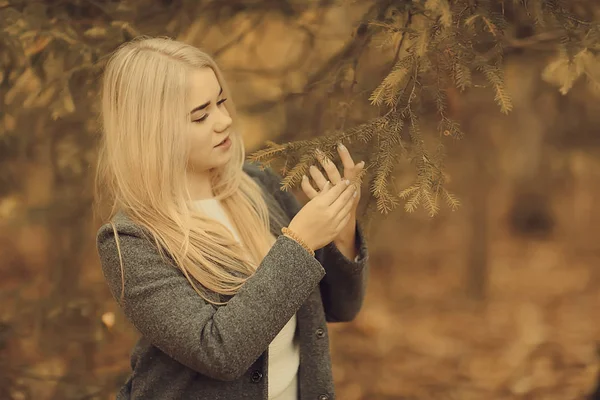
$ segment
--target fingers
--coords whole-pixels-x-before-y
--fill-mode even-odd
[[[344,169],[344,177],[343,179],[334,163],[319,149],[315,150],[317,158],[323,167],[329,179],[314,165],[309,166],[309,172],[312,177],[317,188],[315,189],[308,178],[303,178],[301,185],[306,195],[311,199],[315,198],[319,193],[319,189],[322,193],[325,184],[327,181],[331,182],[331,187],[333,187],[345,179],[354,182],[364,168],[365,164],[364,161],[357,164],[355,164],[348,149],[340,142],[337,147]],[[335,198],[329,200],[333,202]]]
[[[324,154],[324,153],[317,149],[316,154],[317,152],[317,157],[320,163],[323,167],[326,172],[329,179],[334,185],[340,182],[342,178],[337,168],[333,162],[328,158]]]
[[[341,143],[339,143],[337,149],[344,168],[344,175],[347,179],[350,176],[347,176],[346,171],[351,171],[355,168],[355,164],[346,146],[345,146]]]
[[[325,177],[317,167],[313,165],[312,164],[309,168],[310,175],[311,175],[315,183],[319,189],[322,189],[325,184],[328,180]],[[332,181],[332,183],[336,183],[334,182]]]
[[[340,232],[339,231],[342,227],[346,225],[349,220],[351,216],[351,212],[353,205],[353,200],[352,200],[354,196],[352,195],[349,200],[347,200],[345,204],[342,204],[342,208],[336,217],[335,221],[338,221],[336,225],[336,231]],[[343,192],[343,195],[339,197],[342,198],[347,194]]]
[[[332,205],[340,196],[343,192],[349,188],[349,180],[346,180],[332,186],[323,196],[325,202],[327,206]]]
[[[344,207],[348,203],[352,203],[354,194],[356,191],[356,187],[353,185],[349,185],[344,191],[333,203],[331,207],[332,207],[333,211],[336,215],[339,214]]]
[[[347,200],[346,203],[343,204],[341,209],[338,215],[341,219],[345,218],[350,212],[354,204],[353,200],[355,191],[354,192]],[[346,195],[346,193],[343,194]]]
[[[354,167],[351,174],[353,176],[349,179],[353,180],[357,177],[359,176],[360,172],[364,169],[365,165],[365,163],[366,162],[362,161],[357,164]]]
[[[303,177],[301,183],[301,187],[304,192],[308,197],[309,199],[313,199],[315,197],[319,194],[314,188],[310,182],[307,176],[303,175]]]
[[[326,157],[324,153],[318,149],[316,151],[317,157],[327,174],[330,180],[333,184],[337,184],[340,180],[345,179],[355,180],[356,178],[365,167],[365,161],[355,164],[348,148],[340,142],[337,147],[337,150],[343,165],[343,179],[334,163],[330,159]],[[315,179],[315,181],[320,180],[323,184],[326,178],[320,176],[322,175],[317,168],[313,171],[311,167],[311,174]]]

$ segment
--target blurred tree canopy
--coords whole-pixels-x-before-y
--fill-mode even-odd
[[[592,90],[600,92],[600,66],[598,59],[600,33],[597,2],[578,0],[373,0],[365,2],[366,11],[346,45],[309,76],[303,92],[286,94],[282,101],[313,91],[328,93],[336,100],[330,107],[336,116],[320,136],[281,144],[268,141],[268,147],[253,154],[250,158],[267,165],[276,160],[283,161],[284,187],[289,188],[299,183],[309,165],[316,163],[314,150],[318,148],[333,157],[336,142],[363,142],[369,150],[366,155],[368,186],[380,212],[389,212],[405,198],[405,210],[412,211],[422,204],[432,216],[439,211],[439,199],[444,199],[452,209],[459,205],[458,199],[444,188],[444,139],[463,137],[461,127],[452,117],[448,104],[455,92],[481,88],[488,89],[503,113],[512,111],[511,98],[504,85],[502,63],[507,53],[540,47],[552,53],[543,77],[565,93],[579,80],[585,80]],[[302,2],[265,0],[199,1],[186,0],[140,1],[75,0],[13,1],[1,0],[0,5],[0,23],[3,46],[0,50],[0,95],[3,105],[0,124],[0,187],[9,193],[19,185],[10,164],[20,157],[26,157],[36,140],[16,133],[17,120],[35,110],[38,118],[49,123],[69,117],[84,108],[96,113],[98,105],[98,78],[107,55],[120,44],[140,34],[177,36],[191,24],[196,16],[210,16],[217,24],[242,12],[258,14],[276,11],[292,20],[309,10],[342,5],[353,6],[355,1],[317,0]],[[53,138],[53,156],[58,180],[72,183],[85,176],[85,166],[93,157],[97,120],[83,121],[87,133],[75,135],[67,131]],[[374,47],[386,65],[369,94],[356,90],[359,62]],[[417,171],[414,184],[401,190],[392,189],[393,172],[400,159],[409,160]],[[432,108],[437,115],[439,139],[432,149],[427,146],[420,128],[419,118]],[[357,120],[348,116],[356,100],[367,100],[373,105],[371,115]],[[86,87],[75,99],[73,88]]]

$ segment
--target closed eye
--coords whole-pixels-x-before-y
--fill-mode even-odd
[[[201,117],[199,119],[193,120],[193,122],[198,123],[205,121],[208,118],[209,114],[205,114]],[[226,102],[227,100],[227,98],[225,98],[223,99],[218,101],[217,104],[218,106]]]

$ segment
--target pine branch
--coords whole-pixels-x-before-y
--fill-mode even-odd
[[[390,130],[384,130],[384,135],[379,147],[380,150],[377,157],[376,168],[376,173],[371,186],[371,191],[378,200],[378,208],[381,212],[386,213],[392,210],[399,203],[390,192],[388,188],[388,180],[392,176],[394,167],[397,161],[397,146],[400,141],[397,138],[401,133]]]
[[[544,71],[543,78],[558,86],[562,93],[568,92],[578,79],[583,77],[591,90],[600,92],[600,78],[599,61],[596,55],[600,50],[600,25],[574,14],[570,2],[561,0],[512,0],[512,7],[507,0],[501,2],[461,0],[422,0],[409,2],[387,2],[388,9],[380,8],[380,17],[367,23],[372,36],[377,30],[384,38],[382,43],[396,45],[389,68],[368,96],[370,103],[380,108],[380,116],[346,131],[333,131],[331,138],[338,139],[357,140],[363,145],[371,145],[376,149],[365,156],[376,171],[369,185],[381,211],[387,212],[393,207],[396,195],[405,202],[405,210],[412,210],[421,205],[432,215],[438,212],[441,198],[452,209],[456,209],[461,202],[445,188],[443,145],[432,154],[427,151],[419,124],[422,111],[433,103],[437,109],[439,141],[447,137],[460,138],[464,135],[458,122],[452,119],[448,107],[447,93],[455,87],[461,92],[480,85],[475,85],[476,80],[483,76],[501,112],[506,114],[512,111],[513,105],[504,81],[503,59],[507,49],[528,49],[561,45],[561,52],[548,65]],[[391,149],[400,157],[406,157],[416,171],[415,183],[408,189],[395,194],[390,188],[390,179],[398,158],[390,153]],[[292,149],[286,146],[286,151],[271,148],[269,153],[260,154],[261,158],[282,157],[286,160],[286,170],[297,176],[296,170],[287,167],[295,162],[292,153],[304,153],[303,149]],[[513,25],[517,21],[532,24],[538,29],[531,37],[513,38]],[[333,145],[328,137],[311,144],[326,149]],[[527,15],[524,22],[517,17],[523,13]]]
[[[406,212],[412,212],[416,211],[417,208],[420,203],[420,202],[422,195],[422,191],[418,190],[407,200],[404,207]]]
[[[479,68],[481,69],[489,83],[491,83],[495,92],[495,101],[500,107],[502,113],[507,114],[512,110],[512,101],[510,97],[506,91],[502,75],[503,75],[502,71],[498,67],[490,65],[485,64]]]
[[[460,202],[456,196],[455,196],[445,189],[444,188],[442,192],[447,204],[451,209],[452,211],[456,211],[460,206]]]
[[[398,196],[402,199],[404,199],[411,198],[414,194],[420,190],[420,186],[415,184],[414,184],[401,191]]]
[[[459,62],[454,65],[454,81],[457,88],[463,91],[467,88],[472,86],[472,77],[471,70],[465,65]]]
[[[308,175],[308,170],[311,165],[315,165],[314,158],[311,154],[303,154],[300,158],[300,162],[290,169],[288,173],[282,180],[282,189],[286,191],[290,189],[301,182],[303,175]]]
[[[429,212],[430,216],[434,216],[438,213],[439,209],[437,198],[437,191],[433,191],[428,187],[422,190],[421,195],[425,209]]]
[[[378,129],[382,129],[382,126],[385,122],[385,118],[379,118],[374,120],[368,123],[362,125],[358,128],[354,128],[351,132],[356,132],[355,137],[356,135],[357,139],[364,143],[369,143],[372,139],[374,134]]]
[[[249,160],[255,162],[266,162],[275,158],[281,153],[286,153],[286,146],[278,144],[270,140],[264,142],[267,145],[267,149],[262,149],[257,151],[250,156],[249,155]]]
[[[391,107],[395,105],[399,90],[400,87],[409,73],[409,69],[413,61],[412,56],[407,56],[401,59],[398,59],[407,35],[403,34],[402,38],[398,45],[394,59],[394,63],[391,69],[387,74],[380,85],[375,89],[369,98],[371,104],[379,106],[385,101],[387,105]],[[406,24],[410,23],[410,15],[408,15]]]

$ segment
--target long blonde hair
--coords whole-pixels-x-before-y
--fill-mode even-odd
[[[274,236],[270,233],[269,210],[260,186],[243,171],[245,152],[241,135],[236,128],[235,110],[230,92],[219,68],[210,56],[193,46],[168,38],[143,36],[121,45],[110,57],[104,72],[102,91],[102,135],[96,173],[96,204],[101,206],[103,195],[107,197],[111,208],[108,219],[112,225],[119,254],[123,284],[120,296],[123,301],[125,288],[122,256],[116,229],[112,219],[120,210],[135,223],[149,232],[161,255],[168,262],[165,251],[183,273],[199,295],[213,304],[224,304],[214,299],[214,294],[233,296],[253,273],[274,242]],[[239,235],[241,243],[237,242],[229,230],[194,207],[186,183],[186,166],[190,149],[185,134],[189,121],[186,105],[189,70],[208,67],[213,70],[228,100],[225,104],[234,122],[231,130],[232,156],[227,165],[211,170],[211,184],[216,197],[221,203]]]

